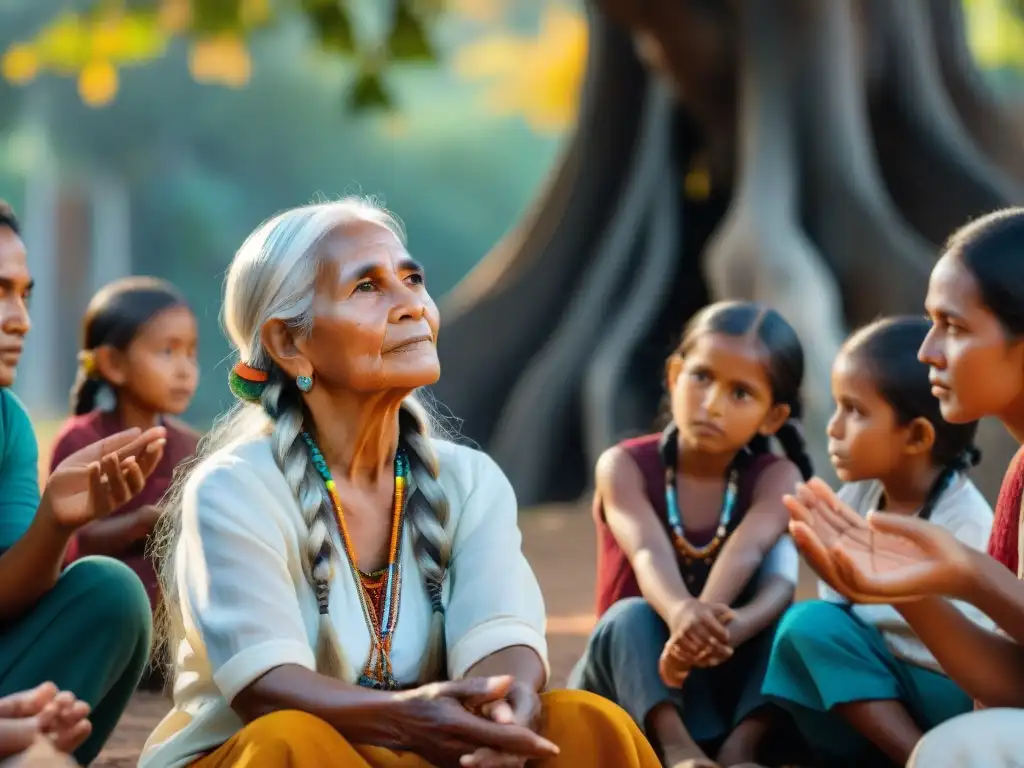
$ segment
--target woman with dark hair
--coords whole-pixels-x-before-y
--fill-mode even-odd
[[[944,672],[897,611],[886,605],[851,605],[822,582],[819,600],[804,601],[790,608],[780,622],[762,691],[790,712],[803,737],[829,765],[904,764],[924,731],[970,709],[970,699]],[[947,530],[965,545],[983,551],[992,529],[992,509],[965,474],[980,458],[974,442],[978,422],[952,423],[945,421],[929,384],[928,369],[916,356],[931,327],[922,317],[882,319],[853,334],[842,347],[832,367],[832,394],[837,406],[828,425],[829,455],[843,485],[837,496],[861,516],[877,509],[930,521]],[[984,616],[968,605],[959,608],[981,625],[991,626]]]
[[[196,318],[182,295],[170,283],[151,277],[127,277],[105,286],[89,303],[83,322],[78,374],[71,395],[72,414],[56,438],[50,467],[56,467],[66,456],[85,445],[130,427],[145,429],[157,425],[165,426],[167,442],[162,459],[139,495],[109,518],[94,522],[78,531],[68,550],[68,562],[90,555],[107,555],[122,560],[139,575],[155,608],[159,600],[155,568],[145,553],[147,541],[160,515],[159,502],[168,489],[175,468],[195,453],[199,435],[174,417],[187,409],[198,383]]]
[[[812,472],[798,424],[804,363],[802,346],[792,327],[776,311],[751,303],[725,302],[711,305],[694,317],[665,367],[672,422],[662,433],[628,440],[608,450],[597,463],[594,514],[598,528],[597,627],[571,679],[575,686],[602,694],[623,706],[656,744],[666,765],[732,765],[753,761],[771,720],[760,690],[775,621],[791,602],[797,578],[797,554],[785,534],[788,519],[780,498]],[[787,458],[771,453],[768,439],[778,440]]]
[[[966,545],[942,527],[910,516],[874,511],[866,520],[840,501],[824,484],[814,480],[786,500],[793,520],[790,527],[804,553],[823,579],[854,603],[892,603],[952,680],[987,711],[960,715],[925,735],[908,764],[923,768],[995,768],[1020,764],[1020,733],[1024,723],[1024,587],[1016,575],[1001,562]],[[930,368],[929,379],[946,421],[966,424],[988,415],[999,419],[1019,442],[1024,442],[1024,208],[995,212],[959,230],[951,239],[930,277],[926,306],[933,325],[918,354]],[[990,547],[996,554],[1013,552],[1010,540],[1020,536],[1020,510],[999,506]],[[974,605],[993,620],[1001,632],[991,632],[973,622],[952,604],[950,598]],[[1008,476],[1003,487],[1020,485]]]

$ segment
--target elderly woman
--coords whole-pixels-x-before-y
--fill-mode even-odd
[[[548,677],[542,595],[520,548],[515,496],[505,476],[485,454],[432,437],[427,416],[412,394],[438,379],[438,312],[425,288],[423,268],[407,254],[395,219],[364,201],[349,199],[286,211],[259,227],[240,248],[228,272],[222,320],[242,360],[231,373],[231,388],[241,402],[209,436],[189,477],[179,479],[168,503],[162,572],[175,681],[173,710],[148,740],[141,766],[525,766],[658,766],[656,755],[627,715],[605,699],[579,692],[540,693]]]

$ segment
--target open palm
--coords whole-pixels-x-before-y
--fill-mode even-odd
[[[965,580],[969,565],[969,551],[945,529],[912,516],[874,512],[866,520],[837,498],[833,491],[821,480],[815,479],[798,488],[796,496],[789,496],[784,500],[791,515],[791,532],[810,564],[829,585],[852,601],[863,603],[893,603],[914,600],[929,595],[954,595]]]
[[[166,440],[166,430],[162,427],[155,427],[145,432],[135,429],[127,430],[92,444],[70,455],[56,467],[47,481],[40,507],[51,515],[57,526],[74,530],[94,520],[106,517],[141,491],[147,479],[159,463]]]

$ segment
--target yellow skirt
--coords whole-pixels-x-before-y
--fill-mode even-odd
[[[395,752],[385,748],[350,744],[330,725],[317,717],[298,711],[281,711],[260,718],[250,723],[215,751],[194,763],[194,768],[321,768],[332,765],[350,768],[429,768],[430,764],[418,756],[405,752]],[[601,768],[660,768],[660,762],[647,740],[628,714],[610,701],[583,691],[553,691],[542,695],[543,713],[542,735],[560,747],[560,755],[531,762],[535,768],[578,768],[582,766]]]

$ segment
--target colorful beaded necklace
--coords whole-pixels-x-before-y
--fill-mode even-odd
[[[665,471],[666,510],[674,547],[687,564],[691,564],[693,560],[711,560],[717,554],[727,535],[738,495],[739,468],[735,459],[729,466],[725,491],[718,525],[714,536],[707,544],[700,546],[693,545],[686,537],[677,493],[678,431],[674,424],[669,426],[662,435],[660,451]]]
[[[402,578],[401,557],[402,537],[405,515],[407,479],[409,475],[409,461],[404,450],[399,447],[394,460],[395,487],[388,563],[386,567],[372,574],[365,574],[359,570],[357,554],[346,525],[343,509],[336,486],[323,455],[313,439],[307,432],[302,437],[310,451],[311,459],[322,479],[331,502],[341,538],[354,580],[359,587],[360,602],[371,639],[371,649],[358,684],[364,687],[386,690],[393,690],[399,687],[394,678],[390,656],[392,642],[398,616]]]

